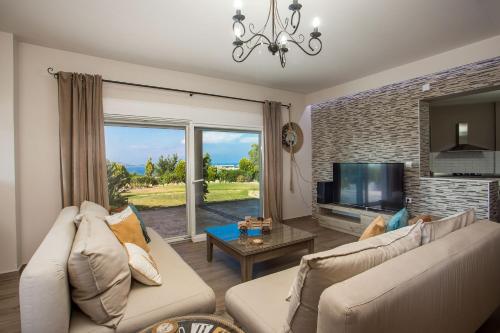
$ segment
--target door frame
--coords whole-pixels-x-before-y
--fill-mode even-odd
[[[104,125],[118,125],[136,127],[163,128],[183,128],[185,132],[186,183],[186,223],[187,233],[186,235],[164,239],[170,243],[190,239],[194,242],[203,241],[206,239],[206,234],[196,234],[196,209],[195,174],[195,129],[218,130],[232,132],[249,132],[258,134],[259,138],[260,155],[259,166],[259,189],[260,213],[263,214],[264,191],[263,190],[264,159],[263,148],[264,141],[263,130],[263,126],[237,126],[225,124],[219,124],[195,122],[188,119],[183,119],[156,117],[125,115],[104,113]]]
[[[263,184],[263,126],[237,126],[206,123],[194,122],[190,122],[189,127],[189,156],[187,164],[189,169],[190,196],[188,199],[191,204],[189,206],[190,225],[191,234],[190,234],[192,242],[200,242],[206,240],[206,234],[204,233],[196,234],[196,205],[195,176],[195,141],[194,134],[196,129],[206,130],[234,132],[248,132],[258,134],[259,138],[258,144],[260,149],[259,170],[259,197],[260,213],[263,214],[263,201],[264,197]]]
[[[189,186],[190,179],[188,175],[188,171],[190,167],[189,149],[190,141],[188,137],[191,123],[191,120],[153,117],[143,117],[127,115],[108,114],[104,113],[104,126],[109,125],[149,128],[180,129],[184,130],[185,143],[186,173],[186,181],[185,185],[186,189],[186,234],[163,239],[169,243],[173,243],[189,239],[191,239],[192,230],[191,229],[192,224],[191,222],[192,218],[190,214],[190,203],[189,199],[191,195],[191,186]]]

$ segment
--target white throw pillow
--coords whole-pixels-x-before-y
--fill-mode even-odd
[[[75,215],[74,222],[78,228],[83,218],[85,216],[96,217],[102,220],[104,220],[106,216],[109,216],[109,212],[102,206],[96,203],[89,201],[83,201],[80,207],[79,214]]]
[[[119,212],[112,215],[109,215],[105,217],[106,222],[110,225],[114,225],[120,223],[134,213],[130,206],[126,206],[128,207],[120,212]]]
[[[156,264],[154,260],[150,254],[140,247],[132,243],[125,243],[124,245],[129,257],[129,261],[128,261],[131,272],[134,279],[146,285],[162,285],[162,280],[160,275]]]
[[[435,221],[424,223],[422,230],[422,245],[429,243],[433,241],[441,238],[452,232],[467,226],[475,222],[476,219],[475,214],[475,210],[472,208],[464,212],[458,213],[442,219]]]

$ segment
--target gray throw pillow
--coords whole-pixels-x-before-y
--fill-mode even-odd
[[[69,280],[72,287],[72,299],[80,308],[87,315],[95,322],[108,327],[115,328],[123,317],[131,284],[131,275],[128,263],[128,257],[126,251],[103,220],[91,215],[85,215],[82,219],[74,240],[68,263]]]

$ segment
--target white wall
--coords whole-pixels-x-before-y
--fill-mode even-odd
[[[305,137],[304,146],[296,157],[305,179],[311,180],[311,150],[308,112],[305,108],[305,99],[304,95],[252,85],[126,63],[22,43],[18,43],[18,47],[19,141],[19,169],[22,252],[23,262],[27,262],[54,221],[61,207],[59,164],[57,86],[56,82],[46,71],[47,67],[53,67],[57,70],[101,74],[104,78],[249,98],[276,100],[293,105],[292,119],[303,126]],[[149,116],[192,118],[201,123],[219,123],[242,126],[246,125],[262,126],[261,105],[199,96],[190,97],[184,94],[104,84],[104,112]],[[284,195],[284,217],[289,218],[310,215],[311,187],[307,181],[300,181],[300,186],[303,190],[302,194],[297,190],[292,194],[285,185]],[[285,153],[284,170],[285,184],[289,176],[289,159]]]
[[[15,102],[14,87],[15,83],[14,78],[14,38],[12,34],[0,32],[0,274],[16,270],[18,266],[18,250],[16,216],[16,189],[15,156]]]
[[[433,56],[400,66],[335,86],[306,95],[306,104],[313,104],[337,97],[349,95],[359,92],[410,79],[467,64],[495,57],[500,56],[500,35],[474,43],[458,48]]]

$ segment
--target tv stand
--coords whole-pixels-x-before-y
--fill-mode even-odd
[[[318,219],[321,226],[356,236],[360,236],[368,225],[378,216],[382,216],[387,223],[394,214],[393,212],[381,211],[374,211],[364,208],[358,208],[350,207],[334,204],[318,204],[319,212],[315,214]]]

